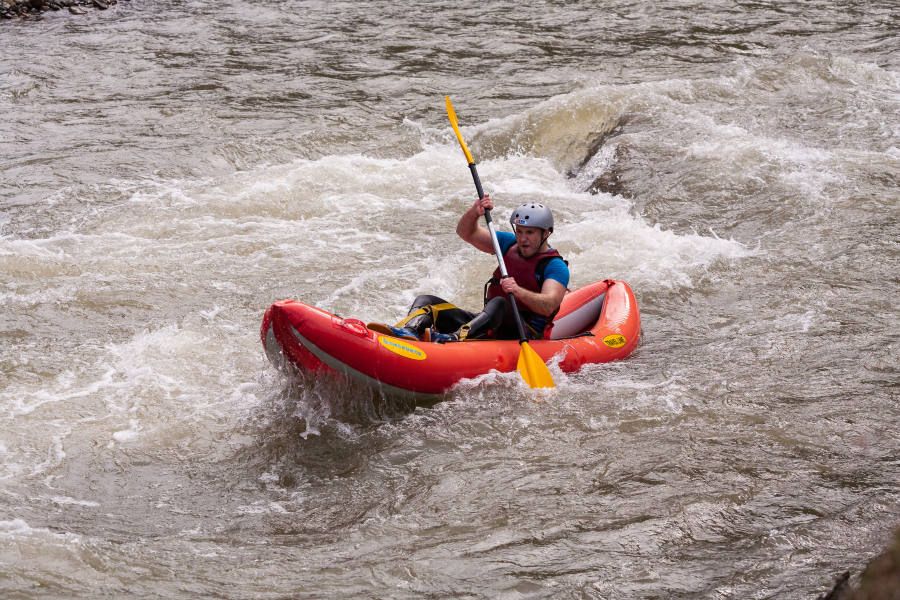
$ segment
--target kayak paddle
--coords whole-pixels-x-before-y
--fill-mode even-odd
[[[546,365],[537,353],[529,347],[513,294],[509,292],[508,297],[519,333],[520,353],[516,369],[531,388],[550,388],[555,387],[552,377]],[[480,199],[485,198],[474,160],[467,147],[460,131],[457,118],[452,106],[449,96],[445,96],[448,116],[467,160]],[[484,216],[489,230],[502,278],[508,277],[503,257],[493,224],[490,210],[485,210]]]

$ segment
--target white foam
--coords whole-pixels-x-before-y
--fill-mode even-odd
[[[0,521],[0,539],[5,538],[25,542],[29,544],[20,548],[27,554],[34,552],[40,555],[41,549],[52,553],[59,552],[65,555],[67,549],[72,549],[83,544],[84,540],[80,535],[67,532],[61,533],[45,528],[32,527],[24,520],[18,518],[10,520]],[[50,545],[42,545],[49,541]]]
[[[121,443],[127,442],[132,440],[137,437],[138,433],[133,430],[129,429],[127,430],[117,431],[112,434],[112,437],[117,441]]]
[[[208,311],[199,311],[200,316],[201,316],[205,319],[210,320],[214,319],[221,311],[222,313],[223,308],[217,305],[213,305],[212,309]]]
[[[250,505],[244,505],[238,506],[235,510],[236,515],[249,515],[278,514],[286,514],[289,512],[281,503],[272,501],[258,501]]]
[[[89,507],[99,507],[100,503],[92,501],[83,500],[79,500],[69,497],[52,497],[51,500],[54,504],[63,505],[73,505]]]
[[[14,519],[9,521],[0,521],[0,532],[9,534],[20,533],[26,533],[34,530],[22,519]]]
[[[219,334],[211,329],[206,336],[187,326],[208,323],[201,316],[194,316],[181,326],[174,325],[140,333],[124,343],[82,349],[91,362],[76,360],[56,377],[35,386],[25,382],[15,383],[0,392],[0,412],[10,431],[21,432],[6,439],[0,478],[48,473],[67,460],[66,444],[74,429],[79,431],[78,439],[86,429],[93,440],[105,437],[113,444],[167,445],[171,438],[193,433],[192,423],[221,415],[217,405],[228,405],[233,409],[257,402],[255,394],[260,384],[240,379],[241,374],[228,372],[220,362],[241,351],[251,360],[243,360],[249,375],[257,373],[261,364],[250,335],[242,328],[237,334],[240,339],[250,338],[250,344],[233,344],[210,338]]]

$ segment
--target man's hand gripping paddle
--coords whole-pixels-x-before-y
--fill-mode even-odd
[[[520,353],[516,369],[531,388],[551,388],[555,387],[552,377],[546,365],[533,349],[529,347],[513,294],[509,292],[508,297],[518,329],[520,348]],[[460,131],[457,118],[452,106],[449,96],[445,96],[448,116],[467,160],[480,199],[485,198],[474,160],[467,147]],[[492,220],[490,210],[485,210],[484,216],[489,230],[502,278],[507,278],[508,275]]]

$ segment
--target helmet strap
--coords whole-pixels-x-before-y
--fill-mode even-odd
[[[546,236],[546,237],[542,235],[542,241],[539,247],[539,248],[543,246],[547,241],[552,233],[552,229],[548,230],[541,230],[544,231],[549,231]]]

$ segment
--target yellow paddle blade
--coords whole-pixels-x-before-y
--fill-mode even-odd
[[[529,346],[527,342],[520,343],[520,354],[517,365],[517,370],[525,381],[532,389],[537,388],[554,388],[555,386],[551,375],[546,365],[537,353]]]
[[[474,163],[474,159],[468,149],[460,131],[456,115],[451,103],[449,96],[445,96],[448,115],[449,119],[468,162],[470,164]]]

